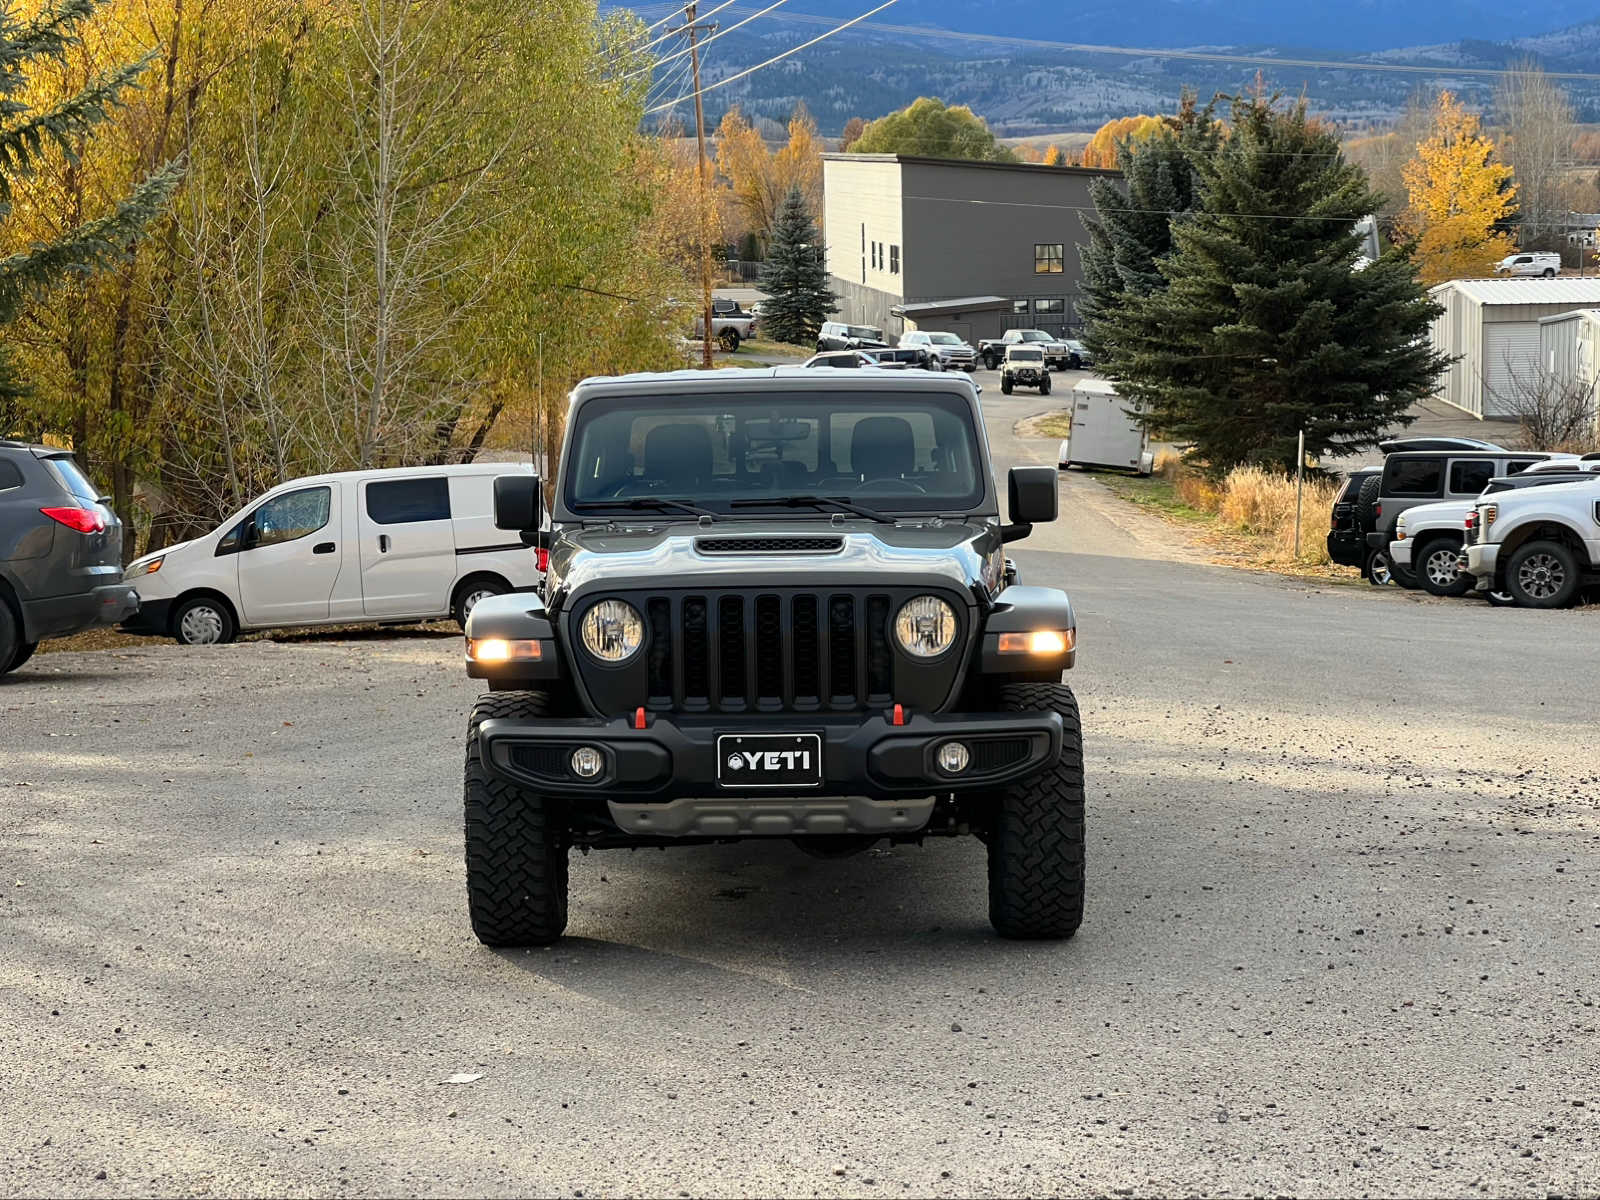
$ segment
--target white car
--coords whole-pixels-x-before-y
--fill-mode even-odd
[[[498,476],[532,473],[531,463],[481,463],[464,465],[358,471],[294,479],[270,490],[205,535],[139,558],[127,567],[123,578],[139,592],[141,610],[124,626],[128,631],[170,636],[188,645],[226,643],[243,630],[350,623],[395,623],[453,617],[461,623],[480,598],[538,586],[542,554],[495,529],[493,483]]]
[[[1600,475],[1588,480],[1529,488],[1479,498],[1470,517],[1463,564],[1482,590],[1504,591],[1519,607],[1558,608],[1572,603],[1585,583],[1600,579]]]

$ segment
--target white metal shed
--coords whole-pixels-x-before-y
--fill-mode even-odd
[[[1441,378],[1438,395],[1443,401],[1480,418],[1513,417],[1517,379],[1526,379],[1541,368],[1540,320],[1581,309],[1600,307],[1600,278],[1556,278],[1459,279],[1435,286],[1429,293],[1446,310],[1432,323],[1431,340],[1434,348],[1455,359]]]
[[[1600,309],[1582,309],[1541,319],[1539,323],[1540,345],[1539,360],[1541,370],[1562,383],[1578,383],[1587,392],[1591,414],[1600,430],[1600,350]]]

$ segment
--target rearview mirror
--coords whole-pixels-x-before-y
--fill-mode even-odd
[[[1059,512],[1058,468],[1042,467],[1013,467],[1009,474],[1009,513],[1012,523],[1029,525],[1057,520]]]
[[[497,476],[494,481],[494,520],[497,528],[520,531],[536,531],[540,525],[540,512],[542,501],[541,482],[538,476],[529,474]]]

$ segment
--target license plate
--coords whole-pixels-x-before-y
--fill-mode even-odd
[[[717,741],[718,765],[718,781],[721,786],[740,788],[799,788],[819,786],[822,782],[821,761],[821,736],[817,734],[774,734],[770,735],[719,735]]]

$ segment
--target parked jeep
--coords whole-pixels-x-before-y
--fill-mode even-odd
[[[1016,386],[1037,387],[1041,395],[1049,394],[1051,387],[1050,373],[1046,365],[1044,351],[1035,347],[1020,345],[1013,345],[1007,349],[1001,368],[1001,389],[1004,394],[1011,394]]]
[[[533,544],[551,543],[544,591],[483,599],[467,620],[467,674],[490,685],[472,712],[465,751],[465,833],[469,918],[480,941],[497,946],[551,943],[568,924],[568,851],[783,837],[822,857],[857,852],[877,842],[974,835],[987,845],[990,922],[1007,938],[1063,938],[1079,928],[1084,900],[1084,796],[1078,707],[1060,676],[1075,661],[1076,619],[1064,592],[1018,584],[1003,547],[1058,514],[1056,471],[1042,466],[1010,471],[1008,523],[1002,522],[975,391],[966,375],[868,371],[849,376],[781,367],[764,372],[681,372],[587,380],[574,389],[547,534],[538,534],[543,492],[528,476],[497,480],[496,523]]]
[[[1485,591],[1505,591],[1517,605],[1538,608],[1560,608],[1572,602],[1586,583],[1600,582],[1600,477],[1587,480],[1503,493],[1480,499],[1471,515],[1463,566]]]

